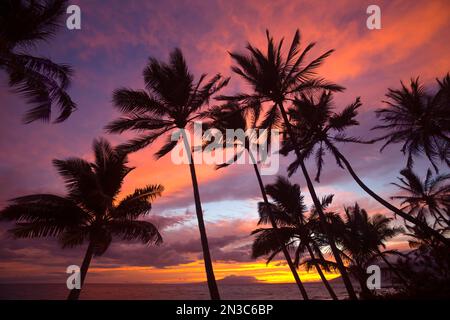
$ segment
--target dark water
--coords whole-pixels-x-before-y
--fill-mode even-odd
[[[142,300],[156,300],[160,299],[181,300],[194,300],[209,299],[208,291],[205,284],[86,284],[81,294],[81,299],[100,299],[110,300],[119,299]],[[252,300],[299,299],[300,296],[299,291],[295,284],[220,284],[220,291],[223,299]],[[69,291],[64,284],[0,284],[0,299],[35,299],[52,300],[65,299]],[[311,299],[331,299],[321,283],[306,283],[305,285]],[[345,293],[345,289],[341,282],[332,282],[333,286],[337,295],[342,298],[346,297]]]

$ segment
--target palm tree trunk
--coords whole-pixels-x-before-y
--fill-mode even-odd
[[[308,242],[306,245],[309,254],[311,258],[314,262],[314,265],[322,281],[329,293],[333,300],[338,300],[338,298],[328,281],[325,276],[319,265],[315,260],[315,256],[313,251]]]
[[[431,228],[428,225],[397,208],[396,207],[379,196],[366,185],[364,183],[357,175],[350,164],[348,160],[337,150],[336,151],[339,158],[344,164],[347,170],[360,187],[367,193],[385,207],[406,220],[420,227],[426,234],[431,235],[435,237],[440,241],[449,247],[450,247],[450,239],[446,238],[442,234]]]
[[[90,242],[89,244],[83,260],[82,265],[80,269],[80,273],[81,287],[80,289],[72,289],[69,294],[67,300],[78,300],[81,292],[81,290],[83,287],[84,283],[87,273],[93,254],[93,250],[94,248],[93,243]]]
[[[306,290],[298,274],[295,266],[292,260],[288,251],[285,246],[279,238],[278,240],[279,244],[282,249],[283,253],[291,271],[298,287],[304,300],[309,300]],[[274,219],[270,208],[268,199],[257,164],[250,150],[247,150],[252,159],[259,186],[262,194],[263,200],[265,204],[269,211],[269,218],[273,229],[277,230],[278,227]]]
[[[358,283],[359,281],[361,291],[360,296],[361,297],[364,299],[369,299],[373,298],[373,294],[371,290],[367,287],[367,275],[362,267],[358,266],[357,265],[358,272],[357,277]]]
[[[326,288],[330,295],[333,300],[338,300],[338,298],[333,289],[326,278],[319,264],[316,259],[314,252],[314,251],[311,246],[311,243],[319,253],[319,256],[322,261],[325,260],[323,256],[320,251],[314,243],[314,241],[309,242],[311,241],[308,239],[303,239],[300,235],[300,241],[304,242],[309,254],[312,261],[320,277],[322,282]],[[297,228],[299,228],[300,229],[304,227],[300,218],[298,218],[297,224]],[[299,256],[296,252],[295,263],[297,267],[299,263]]]
[[[203,214],[200,197],[194,162],[188,139],[183,128],[182,130],[183,140],[185,148],[185,151],[188,155],[190,172],[191,176],[197,217],[202,247],[205,269],[207,277],[207,281],[210,294],[212,300],[220,300],[220,296],[215,277],[211,258],[209,248],[205,225],[204,223]]]
[[[295,147],[295,152],[300,164],[301,169],[306,181],[309,192],[313,201],[315,207],[319,215],[321,225],[327,236],[329,243],[331,249],[342,278],[350,299],[353,300],[357,300],[357,296],[354,289],[344,265],[342,260],[338,249],[335,243],[334,236],[330,231],[328,226],[326,222],[326,218],[324,213],[320,202],[315,191],[314,186],[305,165],[299,149],[296,145],[294,141],[292,141]],[[286,127],[289,138],[293,139],[294,136],[292,132],[292,128],[282,103],[280,102],[278,105],[282,115],[284,123]]]

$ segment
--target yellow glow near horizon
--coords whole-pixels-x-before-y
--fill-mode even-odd
[[[195,262],[162,268],[132,266],[128,267],[106,268],[98,267],[94,267],[89,270],[89,277],[91,281],[95,282],[102,279],[104,274],[108,272],[108,282],[120,282],[124,281],[128,282],[145,283],[185,283],[202,282],[206,281],[203,262],[201,259]],[[291,283],[295,282],[288,266],[283,264],[275,263],[267,265],[263,262],[245,263],[236,263],[216,262],[214,265],[214,270],[217,281],[230,276],[239,276],[254,277],[258,283]],[[320,276],[315,270],[307,271],[300,268],[299,275],[304,282],[311,282],[320,281]],[[336,273],[325,273],[326,279],[333,279],[340,276]]]

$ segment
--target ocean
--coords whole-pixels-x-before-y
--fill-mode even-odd
[[[86,283],[81,294],[80,299],[91,300],[99,299],[100,300],[200,300],[209,299],[209,296],[206,284],[202,283],[192,284],[92,284]],[[239,284],[229,284],[221,283],[219,287],[222,299],[231,300],[293,300],[300,299],[300,294],[298,289],[295,284],[263,284],[259,283]],[[27,300],[31,299],[42,300],[58,300],[66,298],[68,291],[64,284],[0,284],[0,300]],[[311,299],[315,299],[326,300],[331,298],[321,282],[311,282],[305,283],[305,287]],[[341,281],[332,281],[332,285],[337,295],[341,299],[346,297],[345,288]]]

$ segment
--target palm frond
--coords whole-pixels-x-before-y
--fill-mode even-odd
[[[162,135],[166,132],[166,130],[163,130],[159,131],[153,132],[149,134],[144,134],[136,138],[130,140],[117,146],[118,153],[119,152],[124,153],[126,154],[136,152],[146,147],[151,144]]]
[[[152,223],[145,221],[131,220],[116,220],[112,221],[107,225],[112,234],[121,238],[126,241],[137,240],[147,245],[154,244],[158,245],[162,243],[163,239],[158,230]]]
[[[90,215],[75,204],[72,200],[60,196],[49,194],[36,194],[32,195],[24,196],[10,200],[8,205],[0,212],[0,220],[23,222],[54,221],[58,221],[63,222],[67,225],[77,225],[89,219]]]
[[[90,199],[89,202],[94,201],[93,198],[99,193],[99,185],[91,164],[83,159],[77,158],[70,158],[65,160],[53,160],[53,164],[63,178],[70,197],[74,199],[74,201],[80,201]]]
[[[359,96],[354,102],[345,108],[339,113],[337,113],[330,117],[329,122],[329,126],[337,131],[341,131],[350,126],[358,125],[360,123],[354,119],[357,115],[357,109],[361,107],[362,105],[361,101]]]
[[[46,221],[36,221],[32,222],[20,222],[16,223],[14,227],[8,231],[12,233],[15,238],[32,238],[51,237],[55,237],[62,233],[66,230],[67,226],[61,223]]]
[[[257,229],[252,232],[252,235],[257,235],[252,245],[252,257],[255,258],[268,255],[272,253],[281,249],[281,245],[285,245],[289,243],[291,238],[295,235],[295,229],[287,227],[283,227],[276,229],[262,229],[264,228]]]
[[[135,190],[132,194],[128,195],[123,199],[119,203],[110,214],[115,218],[137,218],[142,215],[149,213],[152,207],[152,203],[156,198],[161,196],[164,189],[163,185],[155,184],[157,185],[151,184],[143,188],[139,188]]]
[[[53,72],[60,73],[64,70],[69,70],[68,66],[57,66],[47,64],[46,68],[42,67],[36,71],[36,62],[30,64],[34,69],[15,60],[8,62],[7,70],[9,75],[9,84],[15,92],[23,95],[27,100],[27,102],[35,106],[26,113],[23,120],[26,124],[37,120],[46,121],[50,121],[52,110],[52,106],[55,105],[59,107],[60,111],[59,115],[54,122],[61,122],[67,119],[76,108],[76,104],[71,99],[64,87],[59,84],[57,79],[51,78],[51,73],[47,75],[48,69],[54,68]],[[43,73],[37,72],[41,69],[45,69]],[[65,82],[63,86],[68,87]],[[40,62],[43,64],[44,58]],[[69,78],[68,74],[65,78]]]
[[[164,115],[167,111],[164,105],[159,101],[153,97],[149,95],[146,91],[142,90],[135,90],[128,88],[119,88],[114,91],[113,96],[113,103],[122,113],[133,114],[135,115],[145,113],[151,113],[159,116]]]
[[[155,154],[156,159],[160,159],[161,158],[174,149],[178,143],[178,140],[172,140],[172,136],[168,136],[167,139],[167,141],[165,143]]]

